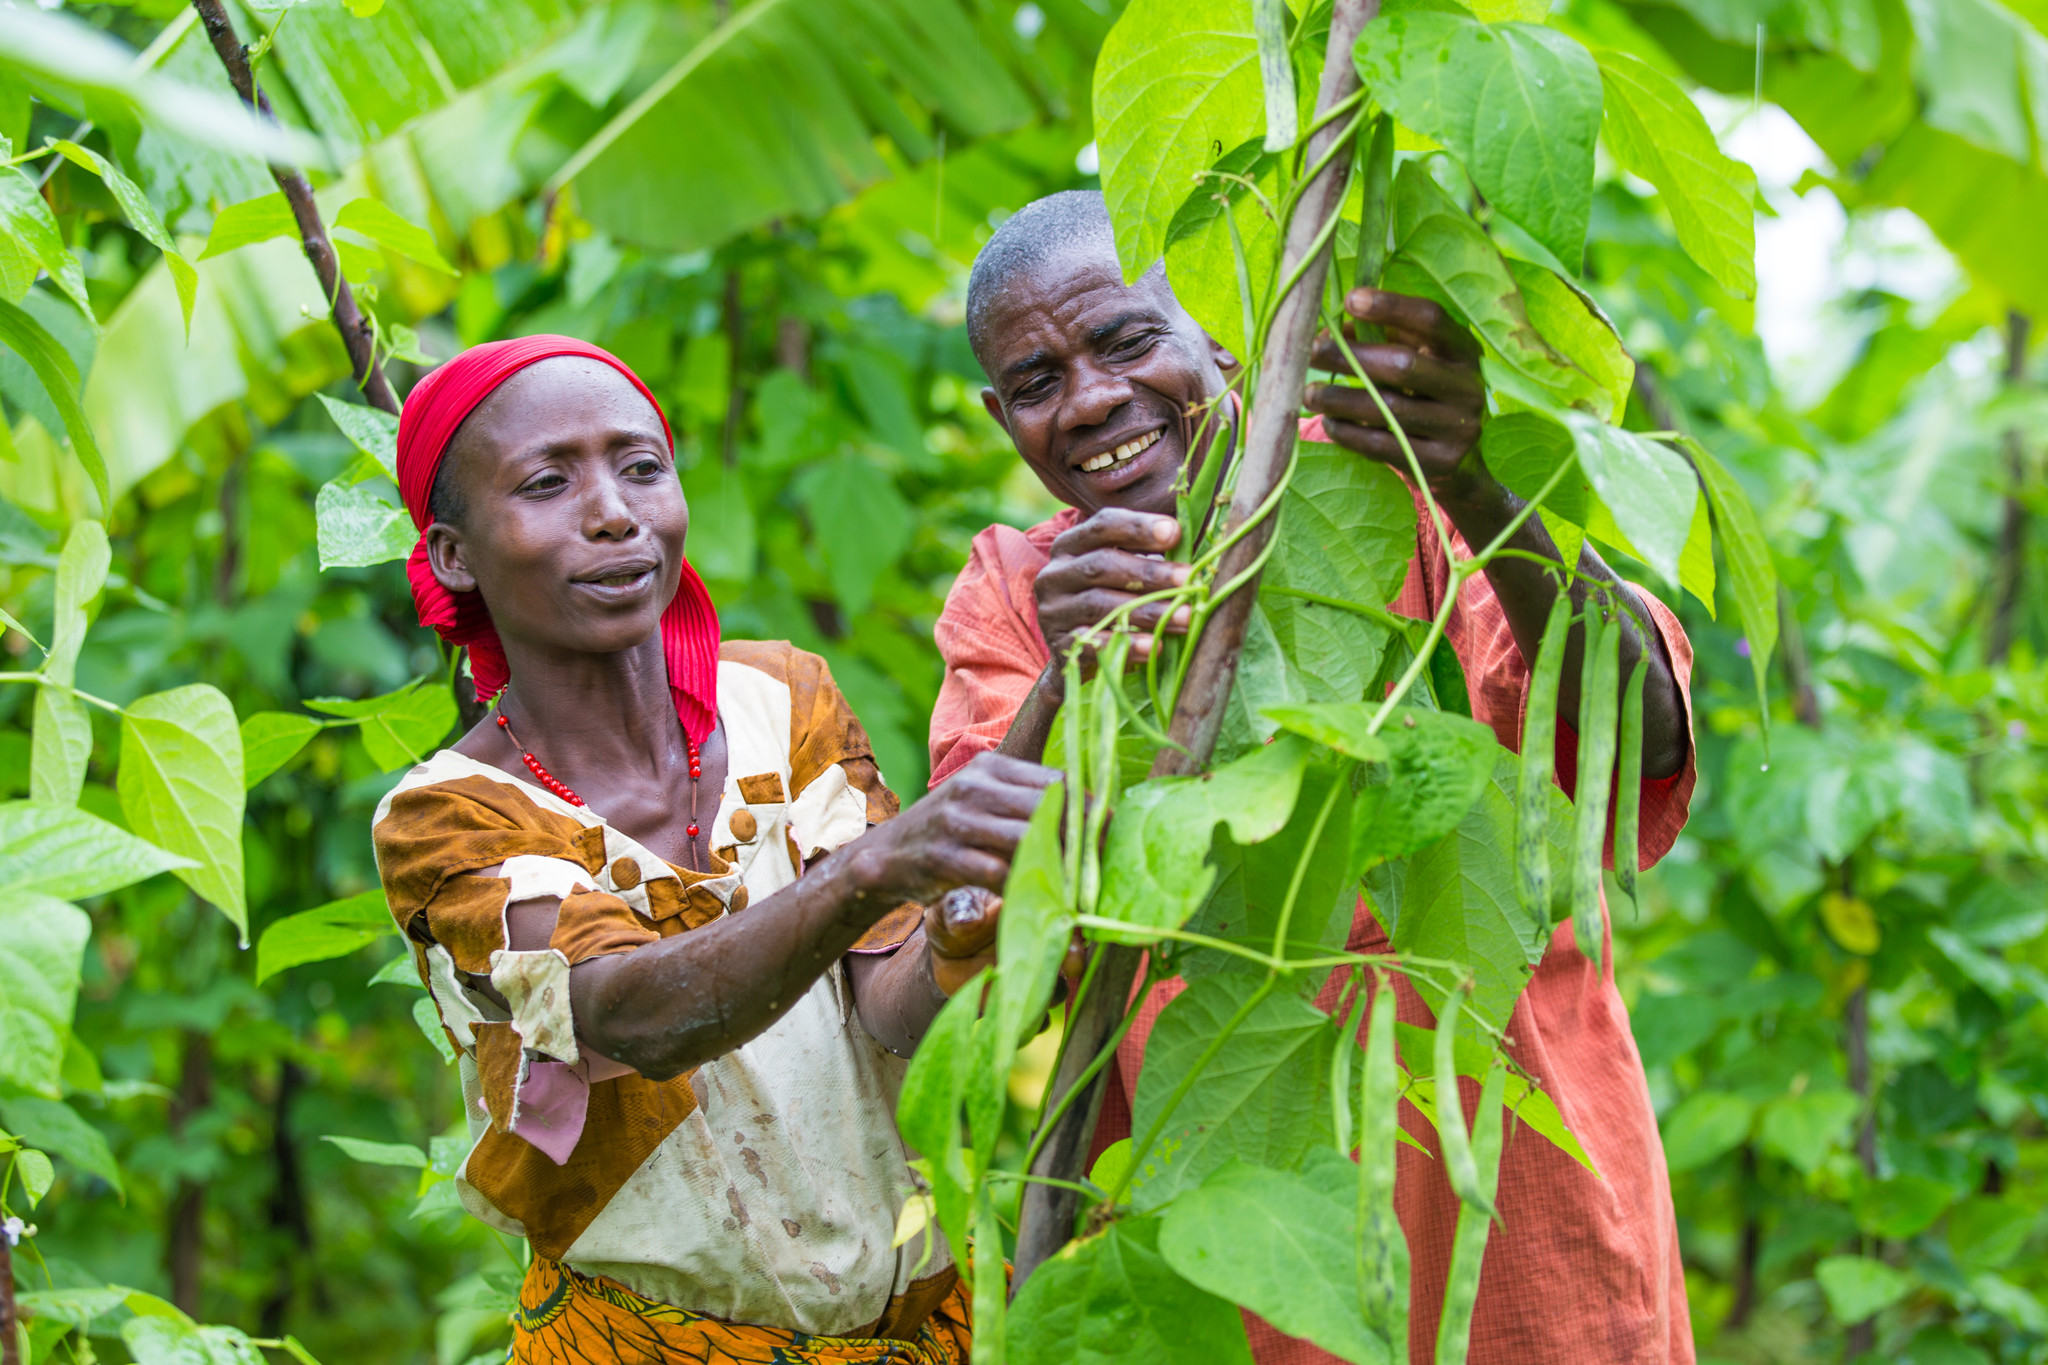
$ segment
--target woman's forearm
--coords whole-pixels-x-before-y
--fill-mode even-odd
[[[848,972],[862,1026],[875,1041],[900,1058],[912,1055],[948,998],[935,981],[924,929],[920,926],[893,954],[852,954],[847,957]]]
[[[1036,763],[1041,761],[1061,705],[1062,678],[1054,664],[1048,667],[1031,689],[1013,719],[996,752]]]
[[[837,859],[736,916],[621,954],[590,959],[571,970],[571,1000],[579,1040],[596,1053],[660,1081],[743,1046],[777,1021],[892,903],[861,888],[850,865]]]

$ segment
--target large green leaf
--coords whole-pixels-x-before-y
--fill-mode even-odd
[[[799,477],[798,486],[819,542],[835,598],[849,618],[867,611],[879,575],[898,558],[907,544],[912,530],[911,510],[886,473],[866,457],[849,450],[815,466]]]
[[[154,205],[138,186],[109,161],[97,153],[68,140],[59,140],[54,145],[64,157],[100,177],[130,223],[142,236],[163,253],[163,260],[173,279],[182,308],[188,336],[198,279],[195,269],[183,256]]]
[[[418,763],[433,751],[457,721],[458,712],[453,695],[443,678],[431,674],[389,694],[360,700],[321,698],[307,701],[308,708],[331,716],[357,720],[366,750],[384,772]]]
[[[286,712],[260,712],[245,718],[240,725],[245,767],[245,786],[252,789],[295,757],[311,737],[323,727],[313,718]]]
[[[1159,1253],[1159,1220],[1143,1218],[1114,1222],[1098,1235],[1071,1242],[1037,1269],[1019,1292],[1009,1315],[1008,1365],[1250,1365],[1251,1357],[1242,1321],[1233,1304],[1182,1279]]]
[[[1308,747],[1295,739],[1257,748],[1244,757],[1200,777],[1162,778],[1144,782],[1126,792],[1107,831],[1098,914],[1134,926],[1126,941],[1148,942],[1147,930],[1178,927],[1214,883],[1215,871],[1206,861],[1217,824],[1228,824],[1234,839],[1244,845],[1272,837],[1286,822],[1301,788]]]
[[[932,142],[900,101],[936,116],[934,121],[972,139],[1026,123],[1036,108],[1012,72],[1016,54],[1005,26],[981,24],[963,0],[754,0],[700,38],[562,166],[548,182],[551,190],[574,180],[581,212],[615,237],[675,251],[709,246],[766,219],[821,213],[889,172],[877,142],[885,137],[914,160],[931,154]]]
[[[1665,1117],[1662,1125],[1667,1164],[1674,1173],[1695,1169],[1733,1149],[1748,1136],[1755,1113],[1755,1104],[1741,1096],[1723,1091],[1703,1090],[1690,1095]]]
[[[1445,145],[1464,164],[1479,189],[1498,210],[1517,222],[1573,271],[1579,269],[1590,208],[1594,151],[1603,101],[1598,67],[1576,40],[1547,27],[1523,23],[1485,24],[1464,13],[1417,9],[1388,14],[1367,25],[1355,49],[1359,74],[1376,99],[1405,125]]]
[[[1256,195],[1238,177],[1252,181],[1270,204],[1280,196],[1279,158],[1263,152],[1262,138],[1254,137],[1216,157],[1213,169],[1219,173],[1195,185],[1166,228],[1163,251],[1168,280],[1185,311],[1235,356],[1248,357],[1256,347],[1245,336],[1248,310],[1255,311],[1270,283],[1277,254],[1278,226]],[[1229,219],[1223,216],[1224,199],[1229,202]],[[1245,274],[1240,279],[1240,247]]]
[[[1815,1276],[1825,1293],[1830,1310],[1839,1321],[1848,1324],[1860,1322],[1905,1297],[1915,1283],[1914,1277],[1872,1257],[1849,1255],[1837,1255],[1823,1258],[1815,1268]]]
[[[1174,1202],[1162,1220],[1159,1249],[1173,1269],[1199,1287],[1245,1306],[1288,1335],[1303,1338],[1357,1365],[1374,1365],[1392,1358],[1387,1341],[1367,1323],[1361,1306],[1356,1261],[1358,1252],[1356,1170],[1340,1158],[1329,1163],[1351,1178],[1342,1184],[1232,1162]]]
[[[457,273],[442,255],[430,232],[406,219],[388,205],[376,199],[366,197],[353,200],[342,207],[333,220],[334,227],[357,233],[393,253],[444,274],[453,275]]]
[[[84,950],[91,931],[90,919],[79,908],[44,894],[0,890],[0,1082],[53,1098],[60,1097],[62,1060],[70,1033]]]
[[[1506,262],[1519,288],[1530,323],[1552,349],[1590,379],[1593,411],[1604,419],[1619,423],[1625,413],[1634,377],[1634,364],[1609,320],[1592,300],[1547,267],[1509,257]]]
[[[1779,631],[1777,580],[1770,552],[1754,509],[1740,484],[1719,460],[1696,442],[1687,443],[1698,470],[1729,572],[1728,581],[1747,642],[1760,705],[1768,715],[1767,699],[1769,667]]]
[[[14,303],[0,300],[0,343],[28,362],[58,413],[75,454],[97,491],[103,510],[112,499],[106,463],[80,401],[81,380],[72,357],[35,317]],[[0,186],[7,182],[0,176]]]
[[[122,1188],[121,1173],[103,1133],[70,1107],[58,1100],[36,1097],[18,1097],[0,1101],[0,1115],[14,1134],[32,1146],[65,1159],[80,1170],[105,1180],[119,1193]]]
[[[2048,39],[1996,0],[1905,0],[1917,41],[1914,57],[1916,82],[1926,99],[1923,117],[1928,124],[2017,163],[2032,162],[2048,172],[2048,147],[2038,144],[2048,120]]]
[[[1502,255],[1480,227],[1436,184],[1421,161],[1411,161],[1401,167],[1394,187],[1394,234],[1397,252],[1383,277],[1387,289],[1435,298],[1516,373],[1558,402],[1602,406],[1598,388],[1590,376],[1561,360],[1532,325],[1521,293]]]
[[[395,481],[397,477],[397,444],[398,418],[370,405],[342,401],[321,393],[318,398],[336,425],[358,449],[375,460],[387,477]]]
[[[1661,442],[1573,413],[1564,415],[1576,441],[1580,466],[1637,555],[1669,584],[1679,585],[1683,578],[1681,561],[1692,532],[1700,480],[1684,457]]]
[[[1569,429],[1543,414],[1532,412],[1507,412],[1490,418],[1481,429],[1480,449],[1487,468],[1509,490],[1525,500],[1533,500],[1560,466],[1576,459],[1576,447]],[[1544,501],[1544,508],[1581,527],[1587,523],[1592,493],[1581,471],[1574,470],[1565,475]]]
[[[1013,1045],[1038,1027],[1049,1003],[1075,916],[1064,889],[1061,823],[1065,808],[1063,783],[1055,783],[1047,790],[1016,849],[1005,885],[998,927],[997,958],[1004,964],[985,1007],[1000,1035]],[[1006,1086],[1007,1069],[1001,1076],[983,1078]]]
[[[1161,258],[1174,214],[1195,187],[1196,174],[1210,169],[1223,153],[1263,130],[1263,99],[1251,5],[1241,0],[1133,0],[1105,41],[1096,63],[1094,105],[1103,189],[1126,279],[1135,279]]]
[[[405,508],[380,481],[347,482],[345,476],[325,483],[316,494],[315,507],[318,552],[321,568],[362,567],[407,558],[421,537]]]
[[[1352,861],[1359,869],[1386,858],[1403,856],[1434,842],[1464,818],[1485,787],[1500,749],[1490,728],[1467,717],[1413,707],[1397,707],[1379,736],[1391,754],[1387,782],[1362,788],[1354,811]],[[1362,702],[1346,708],[1323,708],[1324,716],[1333,719],[1347,712],[1354,720],[1376,709]]]
[[[138,1365],[263,1365],[266,1358],[241,1330],[232,1326],[198,1325],[181,1316],[177,1318],[165,1316],[136,1316],[124,1322],[120,1330],[121,1340]]]
[[[2048,220],[2048,174],[1976,146],[1962,138],[1916,121],[1885,149],[1881,160],[1852,197],[1859,203],[1893,204],[1918,215],[1975,278],[2008,295],[2017,307],[2035,316],[2048,316],[2048,255],[2033,249],[2027,226]]]
[[[1234,1159],[1281,1169],[1294,1168],[1317,1146],[1331,1143],[1333,1120],[1327,1094],[1334,1034],[1327,1016],[1296,995],[1276,990],[1258,1001],[1171,1113],[1133,1183],[1133,1202],[1141,1209],[1156,1208],[1203,1181],[1212,1172]],[[1135,1132],[1147,1132],[1162,1113],[1169,1095],[1190,1075],[1228,1021],[1264,987],[1261,977],[1228,973],[1196,980],[1162,1012],[1149,1040],[1133,1106]]]
[[[277,920],[266,927],[258,940],[255,979],[258,984],[284,970],[307,963],[346,956],[396,930],[381,887]]]
[[[188,859],[146,842],[101,819],[75,807],[18,801],[0,803],[0,893],[35,894],[65,899],[83,899],[138,882],[163,871],[193,866]]]
[[[144,697],[124,711],[117,789],[129,827],[158,846],[193,860],[196,866],[177,869],[177,876],[231,919],[246,942],[247,916],[243,879],[242,824],[245,791],[241,739],[231,703],[213,686],[195,684]]]
[[[34,702],[29,794],[36,801],[57,805],[74,805],[83,789],[92,747],[92,729],[86,705],[73,694],[51,685],[38,688]]]
[[[1720,284],[1741,299],[1755,295],[1754,175],[1745,164],[1724,156],[1697,106],[1674,82],[1633,54],[1605,48],[1595,51],[1607,97],[1605,127],[1608,144],[1624,168],[1657,186],[1683,249]]]
[[[297,236],[298,223],[282,190],[255,198],[227,205],[216,216],[199,259],[203,261],[252,244],[284,236]]]
[[[41,270],[45,272],[91,321],[95,318],[79,260],[66,245],[52,209],[39,191],[36,182],[22,168],[10,166],[0,170],[0,280],[5,280],[4,297],[9,303],[18,303]]]
[[[1280,531],[1262,585],[1357,604],[1379,611],[1398,594],[1415,550],[1416,521],[1413,497],[1400,477],[1386,466],[1335,446],[1303,443],[1298,447],[1297,465],[1282,503]],[[1268,613],[1273,632],[1309,702],[1356,701],[1377,672],[1390,629],[1373,615],[1298,599]]]

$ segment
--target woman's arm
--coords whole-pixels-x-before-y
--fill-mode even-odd
[[[737,915],[629,952],[589,959],[570,970],[570,996],[579,1045],[656,1080],[669,1078],[739,1047],[769,1027],[880,917],[905,901],[933,902],[945,891],[959,886],[1002,887],[1014,849],[1054,772],[994,753],[979,757],[909,810],[850,843],[797,881]],[[513,948],[545,948],[559,904],[526,902],[507,912]],[[924,960],[929,955],[898,953],[887,960]]]

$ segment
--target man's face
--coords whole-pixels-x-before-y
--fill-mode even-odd
[[[1159,270],[1132,286],[1124,286],[1115,260],[1076,250],[1014,279],[987,315],[983,359],[994,384],[983,392],[984,405],[1008,433],[1023,457],[1054,497],[1086,512],[1112,507],[1169,515],[1175,512],[1173,489],[1200,420],[1189,409],[1219,397],[1226,386],[1221,367],[1235,363],[1180,307]]]

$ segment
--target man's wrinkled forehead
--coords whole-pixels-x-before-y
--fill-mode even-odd
[[[1167,285],[1163,269],[1156,267],[1133,284],[1124,284],[1116,259],[1085,252],[1071,252],[1040,262],[1005,282],[989,312],[987,365],[996,383],[1061,356],[1096,349],[1134,322],[1175,324],[1183,315]]]

